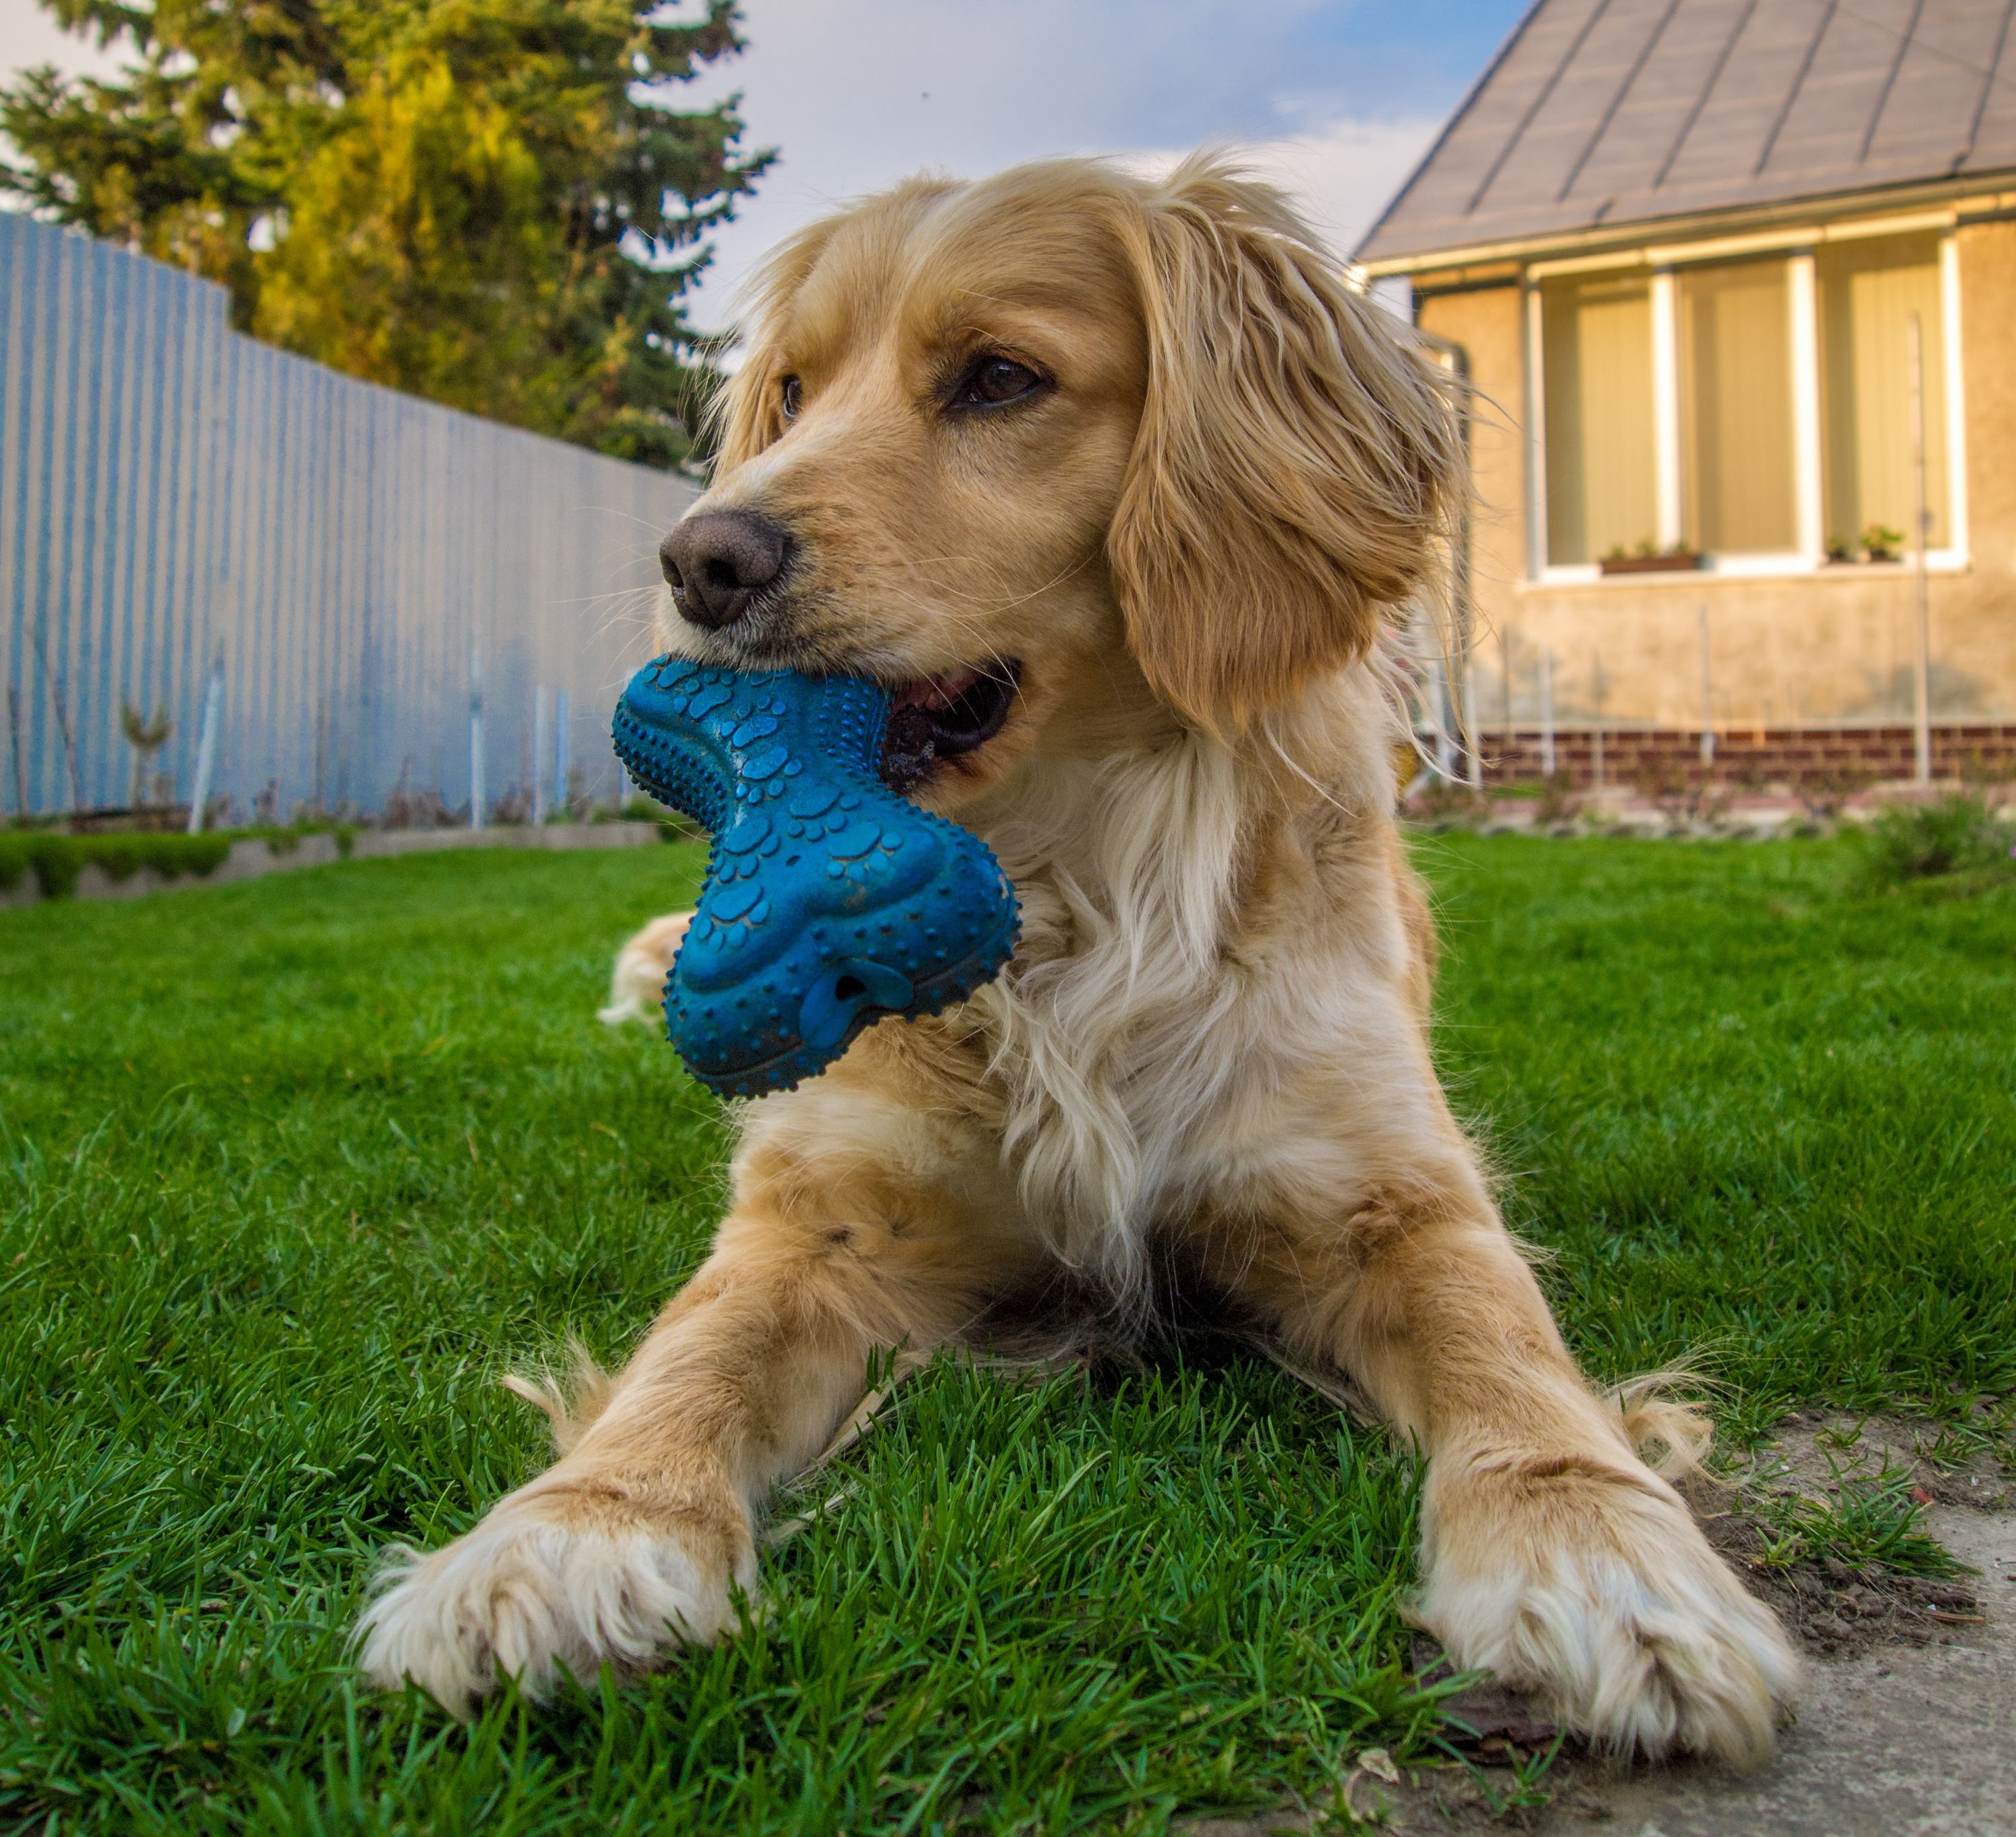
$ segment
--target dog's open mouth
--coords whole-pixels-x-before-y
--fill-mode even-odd
[[[1011,660],[907,682],[897,688],[880,769],[882,779],[899,793],[907,794],[924,779],[938,761],[974,753],[999,733],[1012,709],[1021,671],[1020,663]]]

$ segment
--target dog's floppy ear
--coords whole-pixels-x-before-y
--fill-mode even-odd
[[[781,325],[793,300],[831,240],[837,220],[828,218],[809,225],[779,244],[765,259],[751,281],[743,304],[743,324],[747,347],[743,363],[716,394],[708,410],[717,444],[716,473],[734,469],[768,448],[783,432],[778,358]]]
[[[1187,162],[1126,218],[1121,233],[1139,288],[1150,362],[1146,404],[1107,549],[1132,648],[1155,692],[1195,723],[1222,731],[1282,700],[1310,673],[1338,666],[1364,651],[1375,635],[1381,607],[1406,600],[1442,563],[1438,537],[1465,480],[1461,431],[1445,379],[1382,322],[1382,310],[1348,286],[1337,265],[1278,193],[1206,157]]]

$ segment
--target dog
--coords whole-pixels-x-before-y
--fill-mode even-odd
[[[632,1020],[649,1023],[693,915],[689,911],[657,918],[634,934],[620,950],[613,967],[608,1003],[597,1011],[597,1018],[606,1025],[617,1027]]]
[[[1394,821],[1395,637],[1435,592],[1466,484],[1460,404],[1402,328],[1357,293],[1280,194],[1206,155],[1154,180],[1096,161],[1044,162],[970,184],[922,178],[841,211],[785,242],[761,276],[745,361],[726,386],[715,481],[664,541],[664,645],[699,662],[874,675],[931,741],[902,789],[985,837],[1015,883],[1024,918],[1006,974],[940,1018],[870,1027],[823,1076],[743,1111],[729,1207],[704,1264],[661,1313],[625,1370],[553,1408],[560,1459],[443,1550],[400,1553],[362,1623],[363,1670],[387,1687],[410,1678],[458,1713],[509,1672],[530,1694],[725,1634],[758,1585],[755,1525],[767,1489],[811,1458],[859,1402],[872,1358],[955,1345],[1001,1300],[1066,1274],[1121,1318],[1146,1308],[1168,1254],[1294,1359],[1344,1375],[1426,1458],[1417,1616],[1454,1659],[1541,1695],[1566,1725],[1615,1754],[1697,1752],[1748,1767],[1768,1756],[1798,1668],[1775,1620],[1739,1585],[1639,1443],[1689,1443],[1695,1418],[1600,1395],[1576,1367],[1438,1083],[1427,1040],[1435,933]],[[625,953],[656,975],[670,947],[646,932]]]

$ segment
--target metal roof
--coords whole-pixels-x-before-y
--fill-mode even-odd
[[[1765,205],[2016,168],[2016,0],[1536,0],[1467,96],[1424,160],[1360,246],[1359,259],[1373,262],[1741,207]]]

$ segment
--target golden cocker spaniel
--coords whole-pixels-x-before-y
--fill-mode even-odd
[[[1427,1043],[1433,932],[1394,823],[1391,633],[1435,584],[1465,480],[1460,412],[1442,377],[1345,279],[1279,195],[1202,156],[1154,181],[1095,161],[1042,163],[974,184],[918,180],[819,221],[777,250],[763,276],[747,360],[727,389],[717,478],[666,542],[665,645],[711,663],[870,674],[891,684],[913,739],[902,788],[985,837],[1018,889],[1024,929],[1009,972],[942,1018],[872,1027],[825,1076],[746,1109],[728,1213],[704,1267],[664,1310],[625,1370],[556,1412],[560,1458],[445,1549],[402,1558],[365,1617],[365,1668],[387,1684],[409,1677],[459,1710],[509,1670],[529,1690],[728,1630],[734,1588],[757,1588],[755,1520],[769,1486],[811,1458],[857,1404],[877,1353],[956,1343],[992,1305],[1062,1271],[1123,1317],[1143,1308],[1159,1260],[1172,1259],[1298,1359],[1342,1371],[1427,1458],[1418,1616],[1456,1660],[1542,1692],[1569,1725],[1613,1751],[1762,1758],[1797,1676],[1791,1651],[1634,1444],[1652,1430],[1685,1441],[1677,1411],[1606,1400],[1577,1370],[1438,1084]]]

